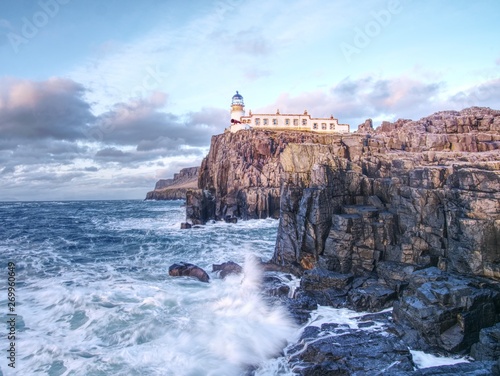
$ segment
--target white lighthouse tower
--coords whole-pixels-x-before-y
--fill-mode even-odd
[[[241,121],[241,117],[245,115],[244,104],[243,98],[237,90],[236,93],[232,98],[231,109],[231,122],[230,131],[234,133],[246,127]]]

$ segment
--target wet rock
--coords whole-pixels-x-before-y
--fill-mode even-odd
[[[220,278],[224,279],[227,275],[234,274],[241,274],[243,270],[241,266],[236,263],[232,261],[228,261],[221,264],[213,264],[212,268],[212,272],[218,272]]]
[[[396,322],[412,327],[432,346],[453,352],[470,349],[471,345],[478,341],[481,329],[492,326],[500,319],[500,284],[477,277],[469,277],[443,272],[434,267],[414,272],[410,278],[409,284],[398,301],[394,303],[394,318]]]
[[[302,295],[298,295],[293,298],[284,299],[283,302],[284,305],[296,323],[300,325],[306,323],[310,317],[310,312],[317,308],[318,304],[316,300],[308,296]]]
[[[363,311],[376,312],[386,308],[390,308],[397,297],[397,292],[393,289],[389,288],[385,285],[375,282],[370,284],[366,284],[362,287],[356,288],[349,291],[347,298],[347,306],[358,311]]]
[[[414,271],[418,269],[418,266],[399,262],[389,261],[384,261],[377,264],[377,273],[380,279],[391,288],[398,292],[409,284],[410,276],[411,276]]]
[[[184,222],[182,223],[181,224],[181,229],[188,229],[192,228],[192,225],[188,223]]]
[[[455,376],[459,375],[476,376],[496,376],[500,375],[496,370],[494,362],[472,362],[470,363],[462,363],[450,365],[420,369],[413,371],[407,371],[403,372],[399,371],[391,371],[384,373],[384,376],[433,376],[437,375],[442,376]]]
[[[272,274],[266,273],[263,279],[263,283],[264,287],[263,292],[269,296],[278,297],[285,297],[289,296],[290,292],[290,287],[284,282],[282,278]]]
[[[191,189],[186,192],[186,219],[194,225],[203,225],[209,221],[214,219],[213,212],[215,205],[215,199],[213,193],[213,191],[205,189]]]
[[[470,355],[477,360],[500,360],[500,323],[498,323],[491,327],[481,329],[479,336],[479,341],[472,346]]]
[[[322,373],[336,375],[367,375],[385,374],[388,370],[397,371],[413,371],[413,364],[411,355],[406,345],[395,336],[386,332],[354,329],[341,325],[325,325],[320,329],[316,327],[306,328],[299,343],[288,351],[288,355],[292,364],[301,375],[313,375]]]
[[[228,223],[234,223],[234,224],[238,222],[238,221],[237,217],[226,216],[224,219],[225,222]]]
[[[301,280],[301,287],[305,290],[322,290],[332,288],[341,289],[348,289],[354,278],[352,274],[346,274],[338,273],[319,268],[316,268],[305,272]]]
[[[187,276],[195,278],[203,282],[209,282],[209,277],[207,273],[201,268],[193,264],[183,262],[174,264],[169,267],[169,276]]]

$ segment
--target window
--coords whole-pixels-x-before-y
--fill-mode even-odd
[[[327,128],[327,127],[326,123],[322,123],[321,125],[321,129],[324,130],[328,129]]]
[[[314,123],[313,125],[313,129],[318,129],[318,123]]]
[[[260,118],[255,118],[255,125],[258,126],[260,125]]]
[[[272,123],[273,121],[273,125],[276,125],[274,126],[278,125],[278,120],[275,118],[273,118]]]
[[[330,123],[330,124],[329,127],[330,125],[330,130],[334,130],[334,123]]]
[[[307,126],[307,119],[302,119],[302,124],[303,126]]]
[[[264,127],[266,125],[268,125],[268,119],[266,118],[264,120],[263,118],[263,123]]]
[[[290,119],[286,118],[288,119],[285,119],[285,125],[288,126],[290,125]]]
[[[298,119],[293,119],[293,124],[294,126],[298,126]]]

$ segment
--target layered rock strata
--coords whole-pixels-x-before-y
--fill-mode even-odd
[[[358,133],[346,135],[321,135],[304,132],[245,131],[214,136],[209,153],[201,165],[198,188],[187,193],[187,217],[191,224],[203,223],[210,219],[280,217],[278,234],[272,263],[279,268],[304,275],[301,284],[291,305],[302,321],[308,310],[319,304],[375,311],[394,305],[394,320],[414,335],[411,339],[402,331],[400,335],[418,347],[438,348],[444,351],[468,351],[473,343],[479,343],[481,330],[500,321],[500,199],[500,111],[476,107],[459,111],[443,111],[417,121],[399,120],[393,123],[385,122],[375,130],[368,119]],[[484,341],[475,347],[486,353]]]
[[[170,179],[160,179],[156,184],[154,190],[147,193],[146,200],[168,200],[185,199],[187,191],[192,189],[196,189],[198,184],[198,177],[199,167],[182,168],[179,173],[174,174],[174,177]]]
[[[378,261],[392,261],[423,266],[438,266],[442,269],[500,279],[500,112],[487,109],[473,108],[458,112],[441,112],[417,121],[399,121],[395,123],[384,123],[378,130],[343,137],[339,142],[328,145],[294,144],[287,147],[281,155],[282,179],[280,227],[273,261],[279,264],[299,263],[306,269],[316,265],[335,272],[360,274],[374,272]]]
[[[280,208],[280,194],[282,166],[280,161],[282,153],[288,144],[295,143],[330,144],[336,140],[340,140],[339,136],[317,134],[309,132],[279,132],[260,130],[243,130],[236,133],[226,133],[218,135],[212,137],[210,150],[206,158],[202,162],[199,175],[198,189],[190,191],[187,197],[187,221],[193,224],[202,224],[212,219],[219,220],[235,217],[244,219],[271,218],[279,218]]]

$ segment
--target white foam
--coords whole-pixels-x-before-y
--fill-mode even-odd
[[[183,278],[169,278],[166,272],[172,256],[144,246],[139,254],[132,258],[113,259],[105,264],[64,264],[63,273],[41,280],[31,280],[22,291],[23,308],[19,313],[26,324],[20,346],[19,371],[29,375],[35,370],[48,373],[50,368],[62,365],[66,370],[62,374],[87,375],[100,373],[111,374],[203,375],[240,374],[247,365],[257,365],[278,354],[298,331],[282,307],[269,307],[260,294],[261,272],[256,261],[250,258],[244,263],[244,276],[231,276],[223,280],[213,278],[210,285]],[[242,248],[212,245],[213,253],[225,261],[229,258],[241,262],[251,246],[244,242]],[[214,255],[209,252],[192,254],[194,262],[205,260],[209,263]],[[150,278],[128,272],[129,268],[139,268],[142,273],[151,270]],[[202,234],[190,239],[186,232],[179,231],[178,235],[189,241],[202,241]],[[33,261],[28,265],[39,273],[43,272],[44,264]],[[46,257],[57,257],[51,252],[43,251]],[[220,235],[211,233],[216,238]]]
[[[272,255],[277,227],[277,220],[254,220],[228,224],[219,222],[191,230],[180,230],[180,224],[184,219],[184,208],[165,202],[85,204],[63,214],[75,219],[53,237],[43,237],[43,243],[37,243],[41,229],[11,238],[4,254],[20,249],[18,269],[20,305],[19,310],[18,374],[35,374],[89,375],[96,374],[203,375],[240,375],[248,365],[266,364],[267,360],[279,353],[298,332],[283,308],[270,306],[260,294],[261,272],[256,261],[244,257],[251,252],[266,260]],[[175,262],[184,261],[195,263],[210,272],[212,263],[221,263],[229,260],[244,264],[244,275],[218,279],[213,274],[209,284],[186,278],[168,277],[168,266]],[[50,214],[50,204],[45,208]]]
[[[410,350],[413,360],[413,361],[417,367],[417,369],[421,369],[433,367],[463,363],[468,363],[469,361],[466,357],[442,357],[426,353],[422,351],[414,350]]]
[[[368,312],[358,312],[345,308],[339,308],[341,309],[318,305],[317,309],[312,312],[309,320],[304,327],[311,326],[321,327],[322,324],[329,323],[334,323],[347,326],[351,329],[359,329],[359,325],[362,321],[361,319],[363,315],[368,314]],[[383,324],[373,320],[374,325],[373,325],[362,330],[377,331],[383,329]],[[393,308],[390,308],[377,313],[391,312]]]

